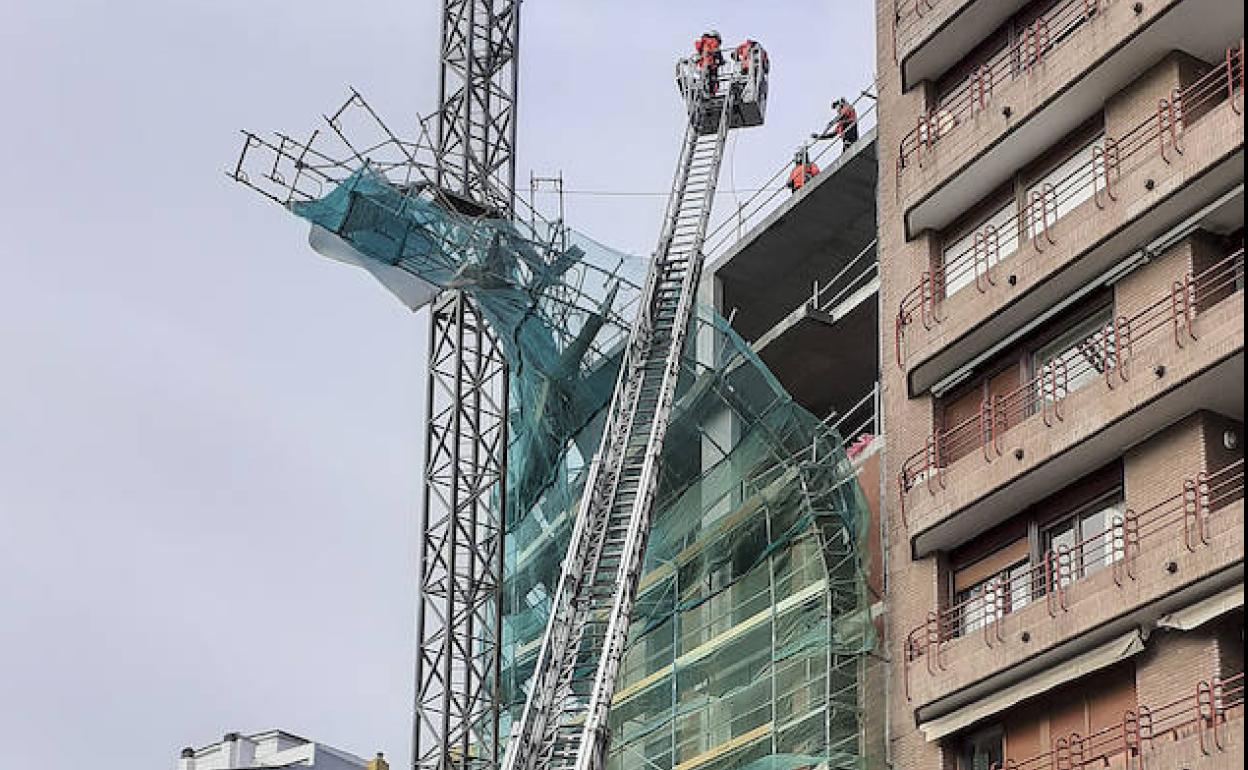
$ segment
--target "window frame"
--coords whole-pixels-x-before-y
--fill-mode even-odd
[[[1107,558],[1104,554],[1090,563],[1086,558],[1085,546],[1090,537],[1103,535],[1112,530],[1114,516],[1121,517],[1125,514],[1125,486],[1119,485],[1072,509],[1049,519],[1039,527],[1039,547],[1041,555],[1055,551],[1052,541],[1052,531],[1070,524],[1073,540],[1071,549],[1071,574],[1059,585],[1062,578],[1055,570],[1041,590],[1046,591],[1052,588],[1064,588],[1108,567],[1123,558],[1124,545],[1115,540],[1109,553],[1113,558]],[[1091,514],[1101,514],[1112,510],[1117,512],[1109,514],[1108,526],[1095,533],[1084,532],[1084,526]],[[1094,564],[1095,568],[1089,569],[1089,564]]]
[[[1033,414],[1042,411],[1046,399],[1053,395],[1041,376],[1051,361],[1080,357],[1076,343],[1096,334],[1098,329],[1112,340],[1112,326],[1115,308],[1112,293],[1074,316],[1074,320],[1061,324],[1026,348],[1023,354],[1027,378],[1035,383],[1037,391],[1034,399]],[[1085,376],[1066,381],[1064,397],[1068,396],[1104,374],[1114,363],[1107,354],[1101,359],[1100,364],[1092,363],[1090,372]],[[1116,350],[1117,343],[1115,339],[1108,349]],[[1050,351],[1060,351],[1049,356]],[[1052,404],[1054,399],[1047,402]]]
[[[951,587],[950,594],[953,599],[953,606],[963,608],[958,612],[957,629],[959,636],[967,636],[1002,618],[1031,604],[1035,598],[1032,584],[1033,580],[1024,581],[1024,594],[1021,602],[1016,602],[1017,592],[1014,586],[1015,574],[1021,570],[1020,577],[1025,577],[1033,568],[1034,561],[1029,542],[1027,556],[1017,560],[966,588],[957,591]],[[983,598],[990,583],[999,582],[1004,578],[1008,587],[1005,604],[999,615],[996,608],[987,608],[975,616],[970,616],[969,609],[973,606],[983,606]],[[990,558],[1003,548],[983,558]],[[977,605],[970,604],[976,600],[980,600]],[[954,573],[950,571],[951,582]]]
[[[996,228],[997,251],[986,255],[989,270],[1008,259],[1019,251],[1023,238],[1017,198],[1013,195],[996,207],[992,207],[986,216],[976,218],[976,223],[972,226],[960,229],[960,234],[955,238],[942,238],[940,253],[940,266],[942,279],[941,296],[947,299],[977,282],[977,269],[974,250],[976,238],[982,234],[986,235],[989,227]],[[950,266],[957,266],[960,271],[969,254],[973,270],[959,275],[956,281],[951,281],[948,274]]]
[[[958,764],[959,770],[980,770],[975,764],[975,759],[979,749],[990,743],[995,743],[996,754],[989,753],[987,764],[983,766],[982,770],[987,770],[997,763],[1003,762],[1005,757],[1005,734],[1004,723],[993,723],[969,732],[960,738],[958,748]]]
[[[1033,240],[1044,237],[1047,230],[1094,198],[1106,182],[1106,171],[1103,153],[1106,139],[1103,124],[1090,138],[1080,142],[1074,151],[1062,154],[1059,160],[1046,164],[1045,169],[1022,187],[1022,215],[1020,223],[1020,236]],[[1063,199],[1068,193],[1062,187],[1064,181],[1073,176],[1085,163],[1092,166],[1091,180],[1072,187],[1076,191],[1069,201]],[[1042,198],[1050,194],[1045,191],[1046,185],[1053,188],[1053,196],[1057,199],[1050,210],[1047,206],[1040,212],[1033,210],[1033,196],[1038,192]],[[1078,161],[1077,165],[1070,167],[1073,161]],[[1087,130],[1082,127],[1075,132]],[[1098,147],[1101,151],[1098,157]]]

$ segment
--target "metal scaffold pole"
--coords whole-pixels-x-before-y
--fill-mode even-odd
[[[496,338],[465,292],[448,290],[431,308],[425,481],[420,539],[413,768],[420,770],[493,770],[499,763],[502,589],[505,521],[506,436],[508,371]],[[468,213],[510,217],[514,211],[516,100],[518,82],[519,0],[447,0],[443,3],[436,144],[436,184]]]

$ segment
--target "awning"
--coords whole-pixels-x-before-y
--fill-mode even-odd
[[[944,716],[918,725],[927,741],[935,741],[1009,708],[1025,700],[1047,692],[1057,687],[1136,655],[1144,649],[1144,639],[1137,629],[1125,634],[1059,665],[1048,668],[1018,683],[973,702]]]
[[[1234,610],[1244,605],[1244,584],[1241,583],[1201,601],[1161,617],[1156,621],[1157,627],[1185,631],[1192,630],[1218,617]]]

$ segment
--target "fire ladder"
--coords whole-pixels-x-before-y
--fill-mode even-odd
[[[603,770],[610,739],[607,722],[616,676],[625,652],[630,619],[647,540],[658,477],[658,463],[673,404],[686,333],[692,314],[703,261],[702,249],[729,129],[761,123],[766,97],[766,58],[759,45],[751,46],[752,68],[729,64],[711,95],[701,72],[682,62],[681,88],[690,117],[655,257],[651,264],[598,451],[591,465],[523,715],[513,728],[503,766],[504,770]]]

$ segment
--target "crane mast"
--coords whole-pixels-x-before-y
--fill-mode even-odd
[[[702,250],[728,135],[731,129],[762,124],[766,106],[768,63],[762,47],[747,40],[722,67],[684,59],[677,67],[677,80],[689,117],[660,235],[630,335],[599,448],[591,464],[523,715],[514,725],[503,764],[504,770],[602,770],[611,740],[607,723],[617,673],[626,649],[628,629],[647,542],[659,472],[659,460],[670,417],[703,262]]]
[[[508,366],[497,336],[470,296],[460,290],[445,290],[431,303],[425,438],[425,465],[419,548],[412,770],[496,770],[499,761],[503,575],[508,392]],[[439,54],[439,106],[436,115],[433,179],[447,204],[472,217],[486,212],[513,216],[520,0],[443,0]]]

